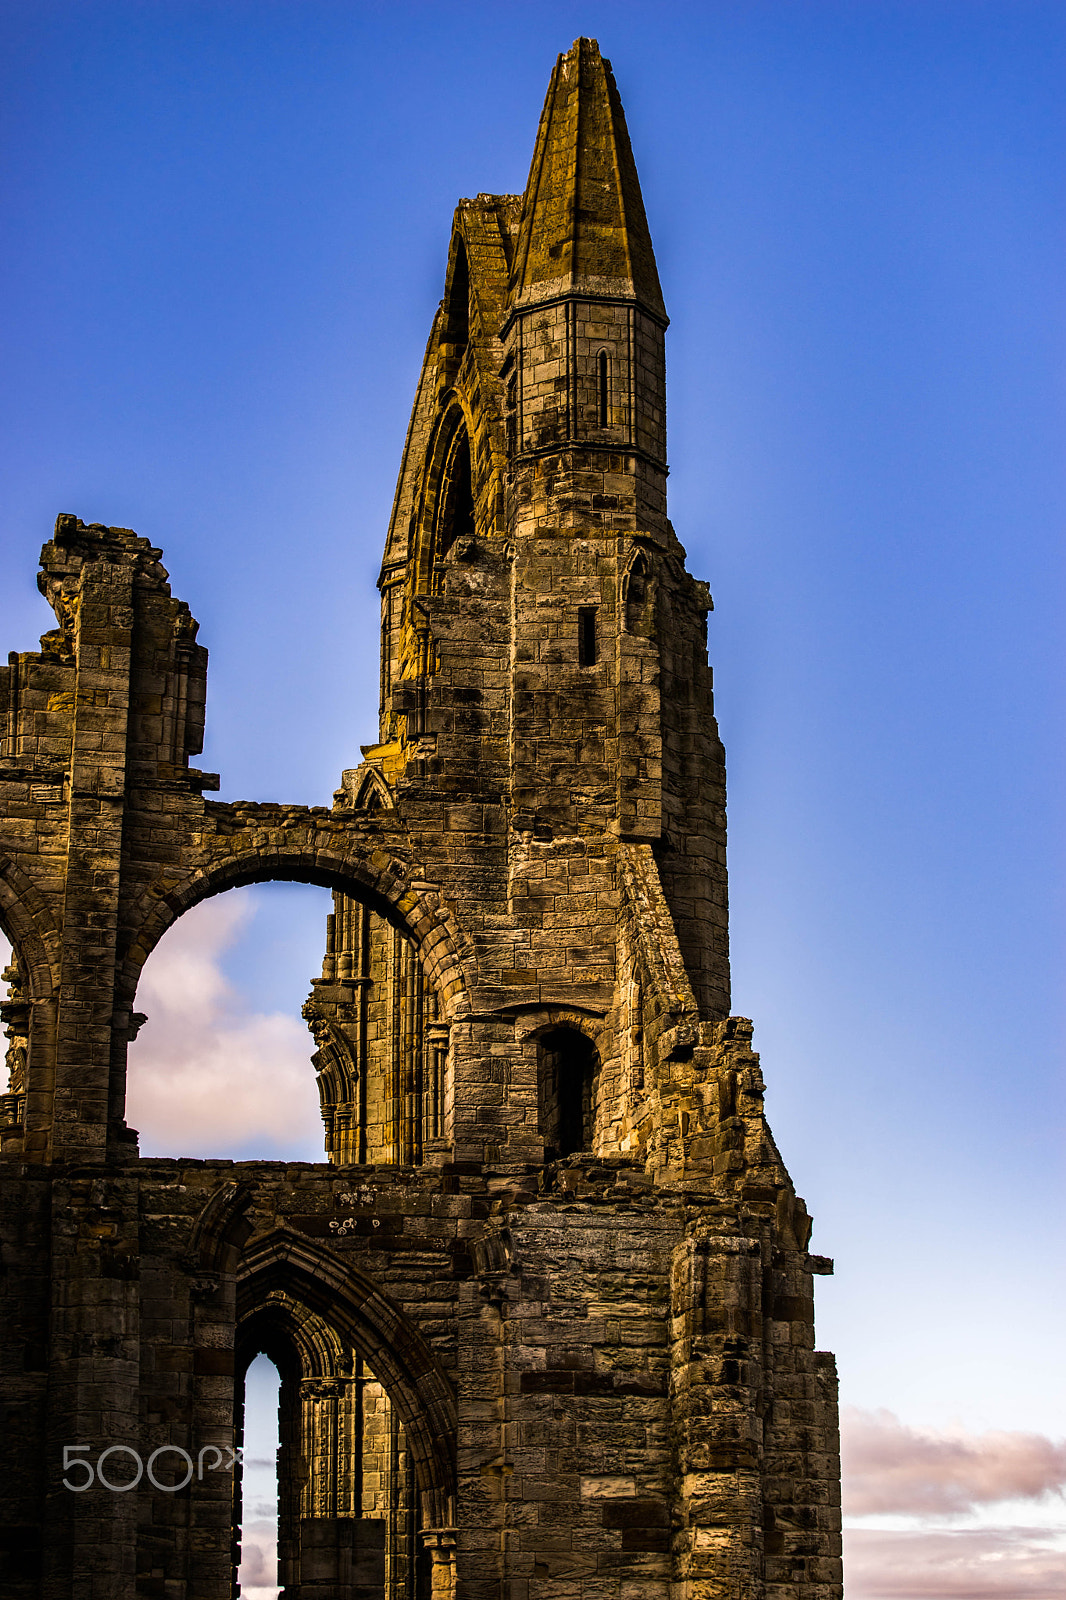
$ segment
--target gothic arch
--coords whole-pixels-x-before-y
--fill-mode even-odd
[[[629,634],[647,634],[650,630],[651,615],[653,610],[653,578],[647,557],[643,551],[637,550],[631,558],[624,574],[622,582],[623,615],[625,632]]]
[[[395,797],[381,772],[368,762],[364,762],[352,773],[351,788],[351,803],[353,810],[371,813],[376,810],[394,811],[396,807]]]
[[[469,341],[470,283],[469,267],[466,246],[461,234],[454,232],[447,271],[440,329],[440,345],[452,346],[453,358],[461,356]]]
[[[321,1112],[325,1129],[326,1153],[332,1159],[344,1159],[336,1155],[338,1147],[337,1124],[338,1108],[345,1108],[350,1116],[351,1108],[357,1104],[359,1069],[350,1041],[344,1032],[308,1005],[303,1011],[317,1048],[311,1060],[316,1072]]]
[[[255,1197],[254,1185],[244,1179],[225,1180],[214,1190],[195,1221],[186,1255],[186,1264],[193,1274],[216,1274],[224,1270],[235,1271],[238,1264],[240,1249],[254,1229],[246,1215]]]
[[[435,566],[459,536],[474,534],[474,505],[472,444],[476,429],[458,390],[452,389],[444,395],[427,452],[417,513],[414,558],[409,569],[411,596],[431,593],[435,586]],[[455,528],[446,525],[455,508],[450,501],[469,494],[469,527]],[[460,458],[465,449],[465,466]],[[465,472],[466,483],[459,481]]]
[[[294,1356],[298,1378],[333,1379],[341,1372],[345,1348],[335,1329],[323,1317],[283,1290],[274,1288],[261,1304],[239,1323],[236,1332],[236,1369],[245,1371],[256,1354],[265,1353],[281,1373],[283,1363],[291,1363]]]
[[[237,1332],[282,1296],[304,1308],[361,1354],[385,1388],[405,1427],[427,1527],[449,1527],[454,1510],[457,1413],[453,1389],[436,1356],[402,1307],[353,1262],[342,1258],[313,1240],[282,1227],[247,1243],[237,1275]]]

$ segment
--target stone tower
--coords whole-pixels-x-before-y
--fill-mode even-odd
[[[241,1478],[227,1463],[240,1434],[244,1370],[264,1350],[282,1373],[279,1576],[287,1600],[840,1600],[838,1469],[834,1361],[814,1350],[811,1227],[767,1128],[750,1022],[729,1015],[724,772],[707,657],[708,588],[689,576],[666,510],[664,306],[621,103],[595,41],[578,40],[553,73],[525,194],[461,201],[408,434],[383,563],[380,727],[326,809],[204,800],[218,780],[191,767],[205,721],[206,652],[148,540],[63,515],[43,553],[41,582],[58,627],[0,672],[0,921],[15,950],[3,1012],[11,1044],[0,1169],[4,1394],[1,1579],[10,1600],[222,1600],[233,1593]],[[125,1063],[142,963],[177,917],[206,896],[269,878],[325,883],[334,892],[323,966],[307,1004],[330,1160],[318,1165],[142,1158],[124,1118]]]

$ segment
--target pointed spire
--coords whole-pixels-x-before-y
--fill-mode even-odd
[[[596,40],[580,38],[557,61],[546,98],[526,190],[511,279],[512,307],[566,294],[618,295],[638,301],[652,314],[665,320],[665,310],[624,114],[609,62],[602,58]]]

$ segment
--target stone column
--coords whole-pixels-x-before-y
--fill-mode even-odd
[[[675,1543],[676,1600],[751,1600],[762,1587],[761,1423],[758,1408],[761,1385],[761,1245],[735,1216],[705,1222],[677,1246],[673,1259],[671,1319],[672,1351],[671,1401],[683,1522]]]
[[[456,1535],[454,1529],[437,1528],[421,1530],[420,1539],[423,1550],[428,1551],[431,1563],[430,1572],[430,1590],[431,1600],[454,1600],[456,1593]]]

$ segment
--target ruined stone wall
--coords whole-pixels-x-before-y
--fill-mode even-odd
[[[283,1375],[280,1558],[287,1600],[812,1600],[840,1600],[838,1470],[833,1358],[814,1349],[812,1226],[768,1130],[750,1022],[729,1015],[723,770],[705,643],[710,592],[688,574],[665,508],[664,308],[617,88],[593,41],[581,40],[556,65],[524,197],[479,195],[456,210],[444,299],[428,343],[382,566],[382,680],[378,739],[344,775],[329,807],[205,800],[219,780],[189,765],[202,744],[207,662],[188,608],[171,595],[159,551],[132,532],[60,518],[41,565],[58,628],[0,672],[0,925],[13,944],[15,981],[3,1008],[13,1078],[0,1104],[0,1367],[8,1406],[0,1497],[0,1583],[13,1600],[225,1600],[232,1592],[240,1482],[219,1464],[239,1438],[242,1371],[264,1349]],[[125,1061],[143,963],[175,919],[208,895],[267,879],[321,883],[334,892],[323,966],[305,1009],[330,1158],[321,1165],[143,1160],[125,1117]],[[136,1461],[194,1461],[190,1482],[108,1490],[95,1475],[104,1450],[115,1482]],[[66,1447],[88,1451],[91,1487],[70,1486]]]

